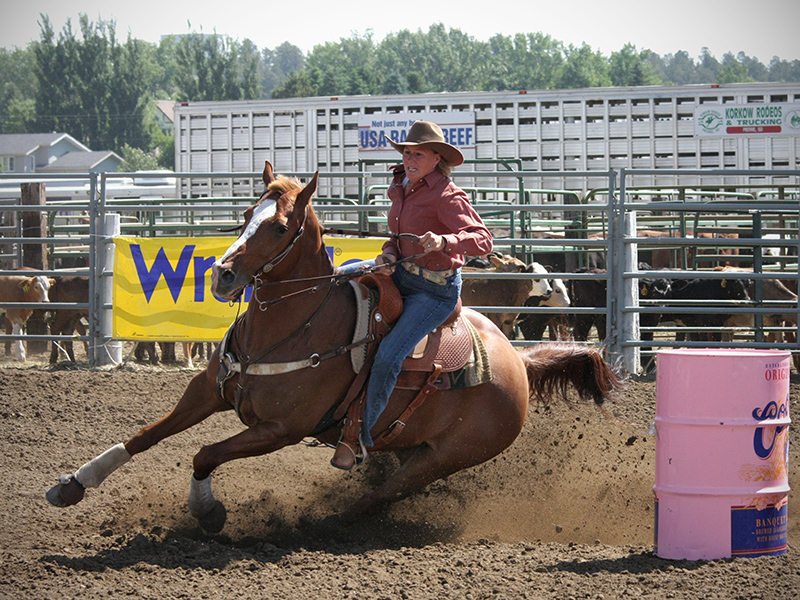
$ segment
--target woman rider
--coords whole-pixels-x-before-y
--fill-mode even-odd
[[[388,141],[402,156],[403,164],[392,167],[395,175],[387,193],[392,203],[388,215],[388,227],[393,234],[415,234],[419,239],[413,242],[406,238],[391,239],[383,245],[381,254],[374,261],[379,273],[390,274],[404,301],[402,314],[379,346],[371,370],[368,384],[362,431],[357,450],[340,440],[331,462],[333,466],[347,470],[366,459],[366,449],[373,445],[371,431],[387,404],[404,360],[424,337],[443,323],[453,313],[461,292],[461,271],[466,255],[475,256],[487,254],[492,251],[492,236],[477,213],[469,203],[467,194],[452,182],[449,176],[451,167],[461,165],[465,159],[459,149],[447,143],[440,127],[433,122],[415,121],[403,142]],[[422,255],[418,258],[393,265],[399,258]]]

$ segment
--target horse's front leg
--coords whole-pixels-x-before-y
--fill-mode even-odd
[[[302,436],[291,435],[280,422],[261,422],[224,441],[204,447],[195,455],[193,463],[194,471],[192,476],[188,503],[191,514],[197,518],[200,525],[204,530],[215,533],[221,531],[226,519],[226,511],[222,503],[214,498],[211,487],[211,474],[216,467],[226,462],[236,459],[263,455],[300,441]]]
[[[46,497],[51,504],[58,507],[67,507],[78,503],[84,498],[86,488],[98,487],[109,475],[129,461],[135,455],[145,451],[164,439],[187,429],[199,423],[212,414],[228,407],[219,399],[205,372],[199,374],[192,380],[178,403],[170,413],[158,421],[142,429],[125,443],[117,444],[85,464],[72,474],[59,476],[59,482],[47,492]]]

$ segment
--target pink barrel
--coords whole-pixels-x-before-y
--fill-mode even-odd
[[[790,353],[782,351],[707,349],[671,349],[657,352],[657,370],[655,514],[655,546],[658,557],[670,559],[710,560],[735,556],[783,555],[787,548],[789,395]]]

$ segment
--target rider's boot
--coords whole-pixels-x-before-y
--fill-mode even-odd
[[[342,470],[351,470],[354,466],[362,464],[367,456],[367,451],[361,439],[361,434],[363,410],[363,400],[352,403],[343,422],[342,432],[334,454],[331,460],[331,465]]]

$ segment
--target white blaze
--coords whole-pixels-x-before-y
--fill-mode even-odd
[[[236,241],[230,246],[222,257],[215,262],[214,266],[218,268],[226,261],[228,257],[234,253],[254,235],[262,223],[271,218],[276,214],[277,204],[276,200],[265,200],[254,209],[252,217],[244,231]]]

